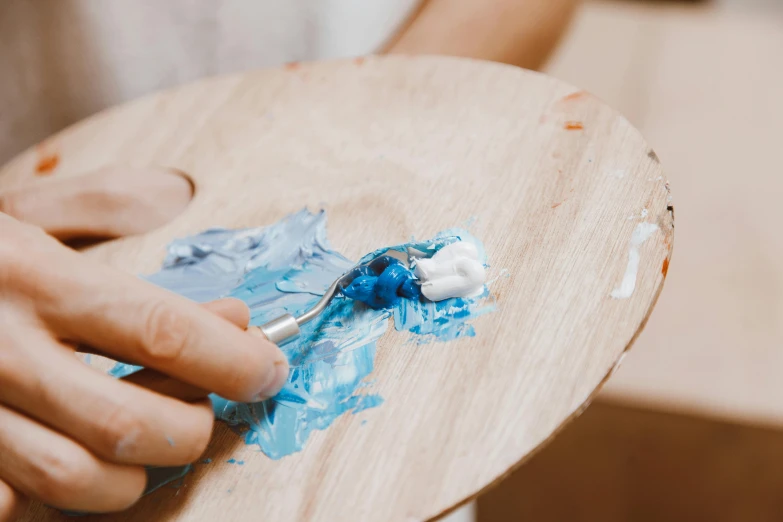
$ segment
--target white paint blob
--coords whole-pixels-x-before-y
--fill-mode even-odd
[[[659,229],[658,225],[654,223],[643,222],[637,225],[632,235],[630,242],[628,256],[628,262],[624,276],[620,286],[611,292],[611,297],[615,299],[627,299],[632,295],[635,289],[637,279],[640,260],[640,254],[639,249],[641,245],[651,237],[653,233]]]
[[[476,246],[469,242],[459,241],[443,247],[430,258],[421,258],[416,260],[414,273],[421,281],[422,294],[431,301],[440,301],[455,297],[471,297],[479,295],[483,292],[486,275],[484,266],[478,259],[478,252]]]

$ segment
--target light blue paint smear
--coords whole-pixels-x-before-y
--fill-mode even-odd
[[[377,341],[386,331],[389,317],[393,317],[396,330],[412,332],[416,343],[452,340],[476,335],[470,320],[495,309],[486,290],[481,297],[449,299],[438,303],[401,298],[391,309],[375,309],[338,295],[319,317],[303,326],[300,338],[281,347],[292,365],[288,381],[278,396],[260,403],[242,404],[212,395],[215,416],[243,433],[245,443],[257,445],[269,458],[278,459],[301,450],[313,430],[324,430],[339,416],[347,412],[357,413],[380,405],[384,399],[368,392],[366,379],[373,369]],[[161,271],[146,278],[151,282],[199,302],[230,296],[243,300],[251,309],[251,325],[260,325],[284,313],[298,315],[314,305],[333,281],[355,264],[332,250],[326,236],[326,217],[323,211],[315,214],[303,209],[268,227],[238,230],[215,229],[171,243]],[[481,260],[486,264],[486,254],[480,242],[464,229],[445,230],[430,241],[413,241],[391,248],[414,257],[429,257],[444,246],[459,240],[472,242],[477,246]],[[121,377],[139,368],[119,363],[110,373]],[[384,248],[365,256],[360,263],[389,248]]]

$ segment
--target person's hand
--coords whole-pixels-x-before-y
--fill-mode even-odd
[[[192,462],[206,449],[214,418],[208,400],[192,405],[105,375],[83,363],[74,353],[74,345],[87,345],[111,357],[152,368],[187,383],[238,401],[253,402],[275,395],[287,379],[288,363],[281,351],[270,342],[242,331],[248,321],[248,310],[240,301],[224,300],[202,306],[102,264],[65,247],[40,229],[0,213],[0,520],[9,520],[28,497],[61,509],[96,512],[121,510],[133,504],[144,491],[146,477],[143,465],[175,466]]]

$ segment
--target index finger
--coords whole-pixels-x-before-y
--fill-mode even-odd
[[[93,346],[112,356],[157,370],[189,384],[215,392],[228,399],[246,402],[254,402],[276,395],[288,378],[288,360],[276,345],[263,338],[249,334],[223,318],[182,297],[63,248],[55,270],[48,262],[40,269],[46,272],[45,297],[36,303],[40,313],[61,337]]]

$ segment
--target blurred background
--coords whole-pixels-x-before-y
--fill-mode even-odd
[[[560,47],[544,71],[591,92],[624,114],[643,134],[659,156],[671,182],[676,216],[675,247],[667,284],[644,332],[593,405],[546,447],[500,485],[478,499],[478,519],[482,522],[519,521],[783,521],[783,269],[783,209],[783,3],[779,0],[718,0],[698,2],[587,1],[583,4]]]

